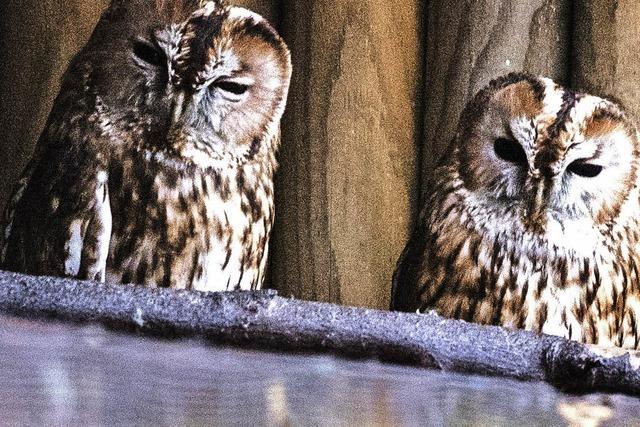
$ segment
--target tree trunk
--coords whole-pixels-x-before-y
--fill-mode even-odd
[[[388,306],[392,273],[411,226],[417,194],[417,142],[420,132],[422,56],[421,35],[422,8],[419,2],[394,3],[385,1],[319,0],[303,2],[285,1],[282,28],[292,50],[294,69],[290,101],[283,124],[283,139],[280,156],[281,165],[276,186],[277,206],[272,263],[273,279],[281,293],[302,298],[381,308]]]
[[[84,1],[78,0],[54,0],[46,1],[24,0],[2,0],[0,7],[0,49],[4,52],[0,67],[0,73],[3,77],[0,84],[0,162],[3,166],[0,170],[0,209],[4,206],[32,152],[45,123],[60,86],[60,79],[70,59],[85,43],[109,0]]]
[[[576,2],[575,11],[573,86],[596,95],[613,97],[621,102],[636,121],[640,119],[640,28],[638,21],[640,14],[640,3],[636,0],[621,0],[617,1],[601,0],[580,0]]]
[[[423,154],[423,191],[427,189],[428,181],[437,162],[455,134],[460,113],[470,98],[491,80],[501,75],[516,71],[525,71],[550,77],[561,83],[566,83],[568,78],[571,8],[571,3],[563,0],[536,0],[532,1],[502,0],[455,0],[451,2],[430,1],[427,12],[426,78],[425,85],[426,102],[425,135],[426,142]]]

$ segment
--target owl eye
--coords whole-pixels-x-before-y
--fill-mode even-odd
[[[597,176],[603,171],[603,167],[599,165],[587,163],[583,161],[579,160],[573,162],[568,166],[567,170],[572,173],[582,177],[588,178],[592,178]]]
[[[164,56],[153,46],[148,43],[141,41],[135,41],[133,47],[133,52],[136,57],[146,63],[155,66],[160,66],[164,64]]]
[[[240,83],[231,81],[218,81],[213,84],[214,87],[226,92],[236,95],[242,95],[248,90],[249,86],[245,84]]]
[[[524,150],[521,145],[514,140],[505,138],[499,138],[494,141],[494,150],[497,156],[501,159],[508,162],[514,163],[527,164],[527,159],[526,154]]]

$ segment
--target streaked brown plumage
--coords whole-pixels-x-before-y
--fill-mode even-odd
[[[273,28],[261,17],[245,9],[229,6],[219,1],[175,0],[113,0],[84,49],[75,57],[63,79],[62,88],[32,160],[26,170],[6,214],[1,264],[6,269],[40,275],[45,274],[209,291],[260,288],[263,284],[273,214],[273,180],[279,121],[285,106],[291,70],[289,50]]]
[[[598,345],[638,348],[640,340],[640,205],[638,163],[638,131],[618,106],[610,101],[565,89],[546,79],[523,74],[511,74],[493,82],[476,96],[462,114],[457,135],[438,168],[415,231],[399,261],[394,276],[392,308],[398,310],[435,310],[442,315],[485,324],[494,324],[543,332]]]

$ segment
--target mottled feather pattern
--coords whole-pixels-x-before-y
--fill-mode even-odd
[[[4,269],[42,275],[56,275],[162,287],[215,291],[261,288],[265,276],[269,238],[274,217],[273,183],[279,139],[278,126],[285,107],[291,72],[290,54],[284,42],[263,17],[220,1],[113,0],[84,49],[74,59],[64,77],[61,90],[33,157],[5,214],[1,264]]]
[[[130,218],[115,223],[109,257],[115,267],[108,270],[107,276],[110,281],[130,283],[144,283],[150,286],[173,287],[201,290],[211,290],[211,277],[225,277],[226,281],[217,284],[216,290],[257,289],[263,284],[268,240],[273,220],[273,176],[275,164],[273,157],[264,161],[248,163],[238,169],[210,170],[203,174],[196,169],[175,169],[145,152],[133,152],[111,171],[110,189],[116,196],[111,206],[117,218]]]
[[[565,89],[548,80],[524,74],[512,74],[493,82],[473,99],[462,115],[459,130],[450,152],[436,171],[416,229],[399,261],[395,274],[392,308],[399,310],[435,310],[443,316],[475,322],[537,331],[588,343],[637,349],[640,342],[640,276],[640,195],[638,191],[638,133],[619,107],[609,101]]]

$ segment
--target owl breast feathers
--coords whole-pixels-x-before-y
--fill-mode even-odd
[[[638,132],[617,105],[607,100],[562,88],[549,79],[520,74],[512,74],[492,82],[473,99],[462,114],[457,134],[450,148],[437,169],[416,228],[399,261],[394,276],[392,309],[401,310],[435,310],[443,316],[552,334],[583,342],[634,349],[639,347],[640,307],[640,196],[638,190]]]
[[[291,71],[290,54],[283,40],[264,19],[250,11],[215,1],[181,0],[112,0],[89,41],[69,66],[45,129],[6,212],[0,262],[5,269],[39,275],[54,275],[207,291],[258,288],[263,284],[273,214],[273,181],[279,122],[285,106]]]

